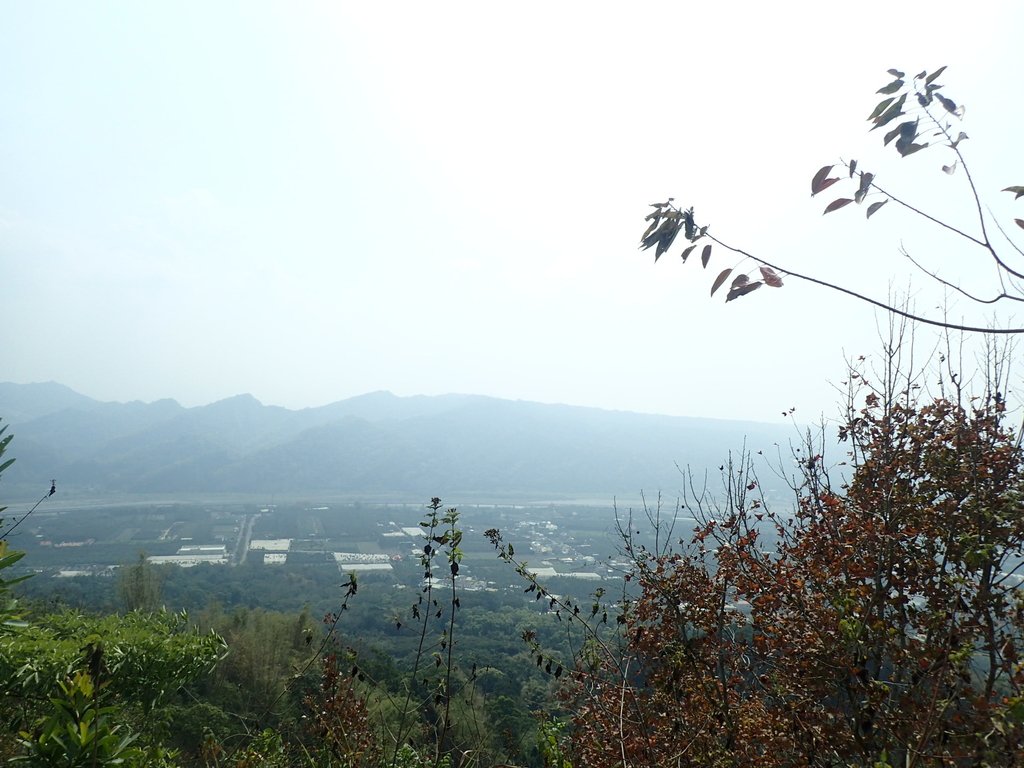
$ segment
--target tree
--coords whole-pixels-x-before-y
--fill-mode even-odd
[[[1024,590],[1019,586],[1024,565],[1024,450],[1006,412],[1007,357],[992,352],[984,387],[969,393],[951,368],[929,380],[908,367],[909,351],[898,335],[888,343],[877,371],[856,360],[849,371],[849,393],[839,433],[846,446],[846,462],[833,467],[812,440],[795,451],[794,512],[772,510],[763,495],[750,455],[723,464],[724,491],[716,501],[693,483],[679,511],[699,521],[690,539],[672,539],[659,509],[647,513],[657,537],[643,544],[636,520],[627,519],[620,532],[632,567],[624,578],[638,590],[617,607],[620,643],[591,644],[578,654],[562,691],[573,724],[570,750],[575,764],[591,766],[664,765],[709,766],[869,766],[873,768],[941,766],[1012,766],[1024,764]]]
[[[959,169],[969,188],[973,203],[976,230],[974,234],[933,216],[878,185],[875,174],[859,168],[856,160],[840,163],[845,173],[833,177],[834,163],[820,168],[811,179],[811,195],[817,195],[837,184],[845,184],[851,191],[830,201],[823,210],[826,215],[852,204],[864,205],[869,219],[890,201],[910,213],[944,229],[949,234],[982,250],[992,263],[993,278],[986,295],[965,289],[956,278],[945,277],[905,250],[901,253],[931,280],[976,305],[996,307],[1024,302],[1024,250],[1011,238],[1005,228],[986,211],[960,145],[969,137],[960,128],[965,109],[941,92],[942,86],[937,81],[946,68],[942,67],[930,73],[923,71],[911,77],[894,68],[887,71],[894,79],[877,91],[884,96],[868,117],[874,131],[905,118],[884,134],[884,145],[891,144],[902,158],[936,146],[947,152],[948,164],[940,166],[944,175],[953,176]],[[922,316],[894,303],[865,295],[842,285],[797,272],[721,240],[695,219],[694,207],[677,206],[673,198],[653,205],[639,248],[655,251],[655,262],[671,249],[681,232],[687,243],[680,255],[684,264],[702,241],[701,260],[703,268],[709,267],[714,244],[742,258],[732,266],[721,270],[711,285],[712,296],[728,282],[727,303],[765,286],[782,288],[784,278],[794,278],[831,289],[908,319],[942,328],[973,332],[1009,334],[1024,334],[1024,327],[986,327],[957,324],[943,317]],[[1024,185],[1004,188],[1017,199],[1024,197]],[[754,268],[741,272],[740,266],[749,259]],[[1014,224],[1024,229],[1024,218],[1014,218]],[[993,236],[996,229],[1002,238],[998,245]]]
[[[122,565],[118,572],[118,591],[125,610],[130,611],[144,611],[151,612],[159,609],[161,592],[161,575],[147,558],[144,552],[140,552],[137,561],[132,565]]]

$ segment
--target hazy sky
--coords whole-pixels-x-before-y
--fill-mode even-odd
[[[845,356],[873,351],[877,317],[868,308],[792,280],[730,304],[706,297],[715,272],[734,263],[719,252],[705,274],[696,258],[681,266],[677,247],[657,264],[636,249],[648,203],[673,196],[730,243],[885,297],[891,273],[906,286],[900,243],[954,275],[980,270],[984,261],[890,206],[870,221],[852,208],[822,218],[825,200],[809,199],[809,178],[824,164],[855,156],[897,192],[972,226],[963,175],[938,172],[950,158],[937,148],[900,161],[865,121],[892,66],[914,71],[947,65],[946,94],[967,105],[965,150],[980,188],[997,214],[1023,215],[1001,188],[1024,181],[1021,149],[1024,7],[1020,0],[914,4],[883,2],[466,3],[3,2],[0,6],[0,381],[58,381],[104,401],[172,397],[189,406],[248,391],[268,404],[309,407],[382,388],[402,395],[458,392],[652,412],[773,420],[792,405],[807,419],[832,410]],[[935,294],[921,291],[919,309],[935,305]]]

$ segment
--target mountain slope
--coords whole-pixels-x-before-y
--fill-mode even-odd
[[[202,407],[185,408],[170,400],[148,403],[99,403],[57,385],[4,385],[0,385],[0,417],[12,412],[13,452],[19,459],[5,476],[5,494],[31,495],[51,478],[58,478],[62,491],[70,496],[132,493],[399,494],[416,498],[461,493],[482,496],[634,495],[641,490],[675,492],[683,482],[678,467],[714,468],[745,443],[752,450],[767,449],[792,437],[792,428],[748,422],[660,416],[460,395],[401,397],[380,391],[319,407],[295,411],[261,404],[250,395],[241,395]]]

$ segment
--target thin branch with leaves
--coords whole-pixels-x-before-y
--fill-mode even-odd
[[[986,252],[995,266],[997,288],[988,299],[927,267],[901,247],[901,252],[930,280],[956,291],[974,304],[991,305],[1024,301],[1024,291],[1018,280],[1024,280],[1024,267],[1013,267],[988,236],[993,223],[1017,254],[1024,255],[1024,250],[1012,240],[998,220],[987,214],[961,145],[968,135],[952,126],[963,119],[964,108],[940,92],[943,86],[936,82],[946,67],[931,72],[923,71],[909,79],[904,72],[892,68],[889,72],[895,79],[877,91],[885,97],[868,116],[874,130],[906,117],[883,136],[884,145],[892,144],[902,158],[930,147],[930,138],[939,137],[938,145],[954,153],[954,161],[941,167],[944,174],[952,176],[960,167],[969,189],[980,235],[973,235],[894,194],[877,183],[875,174],[858,168],[856,160],[840,162],[847,172],[846,183],[853,185],[852,196],[840,196],[827,204],[822,214],[830,214],[852,204],[860,205],[878,196],[865,208],[868,220],[891,200],[912,214],[942,228]],[[720,271],[712,283],[711,296],[728,283],[726,303],[747,295],[764,286],[783,288],[783,277],[798,279],[845,295],[905,319],[953,331],[972,333],[1024,334],[1024,327],[975,325],[919,314],[892,302],[872,297],[834,281],[798,272],[726,242],[712,234],[695,220],[694,208],[678,206],[671,197],[665,202],[653,203],[640,244],[642,250],[654,249],[655,263],[669,251],[681,233],[687,244],[679,255],[684,264],[704,239],[700,262],[705,269],[710,265],[714,244],[742,257],[741,261]],[[812,197],[843,181],[840,176],[831,176],[835,163],[821,167],[810,180]],[[1019,199],[1024,196],[1024,186],[1010,186],[1003,189]],[[745,259],[757,265],[755,269],[743,272],[738,269]],[[1014,223],[1024,230],[1024,218],[1014,218]],[[943,111],[936,115],[936,103]]]

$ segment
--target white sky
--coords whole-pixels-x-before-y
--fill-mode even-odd
[[[460,392],[660,413],[774,420],[791,405],[807,420],[832,408],[845,355],[873,351],[876,319],[867,307],[791,280],[728,305],[706,298],[714,273],[733,262],[717,252],[706,274],[695,257],[681,267],[677,247],[657,264],[636,249],[648,203],[673,196],[725,241],[885,297],[891,273],[905,286],[899,242],[953,274],[978,275],[985,261],[889,205],[869,223],[853,207],[822,218],[825,199],[809,199],[809,180],[820,165],[855,156],[893,191],[972,227],[963,177],[937,171],[950,158],[939,148],[900,161],[865,121],[892,66],[914,71],[947,65],[946,94],[967,106],[965,149],[982,194],[1004,221],[1024,212],[1001,187],[1024,183],[1021,151],[1024,5],[1016,0],[963,3],[406,3],[16,2],[0,1],[0,379],[21,382],[55,380],[104,400],[175,398],[190,406],[249,391],[265,403],[304,408],[383,388],[402,395]],[[919,310],[937,301],[917,282]]]

